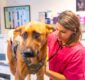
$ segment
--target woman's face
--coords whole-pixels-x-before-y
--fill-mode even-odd
[[[58,40],[62,42],[62,44],[65,44],[73,33],[71,30],[66,29],[61,25],[58,23],[57,23],[56,27],[57,25],[56,29],[56,33]]]

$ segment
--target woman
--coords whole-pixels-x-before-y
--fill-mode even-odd
[[[48,58],[49,64],[49,69],[46,69],[46,75],[50,76],[50,80],[85,80],[85,49],[81,43],[80,42],[81,35],[80,24],[79,18],[74,13],[70,11],[65,11],[63,12],[59,15],[57,24],[56,25],[56,31],[55,31],[48,36],[48,49],[49,53],[48,56],[49,60]]]

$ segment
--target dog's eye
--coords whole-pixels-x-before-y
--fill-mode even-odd
[[[23,39],[27,39],[28,35],[27,31],[26,33],[25,31],[22,35]]]
[[[33,38],[35,39],[39,39],[40,35],[40,33],[36,32],[35,30],[32,34]]]

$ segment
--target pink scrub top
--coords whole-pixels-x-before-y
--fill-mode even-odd
[[[64,47],[59,49],[58,53],[49,61],[49,69],[56,72],[63,74],[67,79],[68,80],[85,80],[85,47],[83,47],[83,46],[80,42],[75,45],[71,47],[70,45],[70,47],[64,46]],[[49,58],[55,53],[59,46],[59,44],[57,38],[55,34],[56,34],[56,31],[52,33],[48,36],[48,49],[49,53],[48,54]],[[51,76],[50,80],[54,80]]]

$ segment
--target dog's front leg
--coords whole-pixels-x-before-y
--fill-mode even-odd
[[[31,80],[31,77],[29,73],[27,76],[27,80]]]
[[[44,80],[44,79],[45,67],[43,67],[38,71],[37,76],[37,80]]]
[[[21,63],[17,63],[16,69],[15,80],[24,80],[26,76],[26,75],[22,70],[22,65],[18,65]]]
[[[23,80],[25,79],[21,79],[23,78],[21,77],[19,72],[17,68],[16,70],[15,76],[15,80]]]
[[[26,74],[28,73],[25,71],[28,71],[24,69],[24,71],[23,71],[18,67],[20,66],[17,66],[15,76],[15,80],[25,80],[26,77],[26,80],[31,80],[30,74]]]

